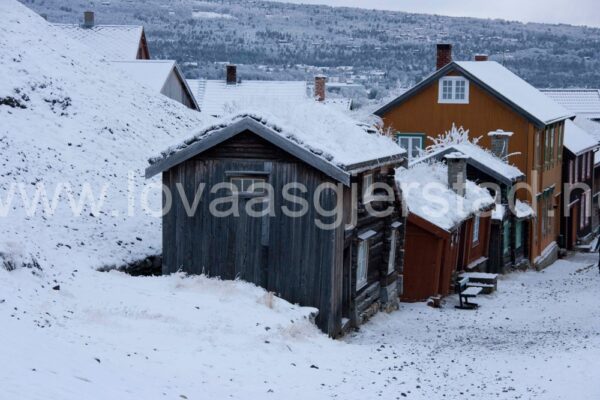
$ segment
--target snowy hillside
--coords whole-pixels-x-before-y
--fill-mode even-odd
[[[121,264],[160,251],[160,220],[143,212],[144,198],[154,211],[160,208],[159,191],[153,190],[146,197],[142,190],[144,169],[149,156],[187,135],[202,123],[199,114],[137,85],[95,54],[93,50],[73,41],[47,24],[45,20],[15,0],[2,0],[0,4],[0,79],[0,230],[0,264],[38,261],[41,266],[69,264],[75,267],[96,267]],[[60,195],[56,212],[44,212],[42,188],[47,194],[49,209],[56,192]],[[91,195],[80,203],[82,190],[86,185]],[[74,205],[80,216],[72,215],[70,204]],[[92,207],[92,197],[98,207]]]

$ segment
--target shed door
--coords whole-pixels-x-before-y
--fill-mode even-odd
[[[267,288],[267,255],[269,219],[269,215],[262,215],[268,206],[268,196],[263,195],[259,188],[250,193],[247,180],[238,181],[233,177],[230,182],[240,187],[239,200],[239,217],[230,217],[232,222],[234,257],[234,267],[235,277],[255,284]],[[253,183],[261,183],[257,181]]]

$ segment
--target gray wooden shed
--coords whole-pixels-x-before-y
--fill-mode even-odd
[[[394,168],[404,162],[404,152],[401,148],[390,149],[387,142],[364,131],[364,137],[346,134],[349,138],[381,141],[384,157],[364,160],[350,165],[343,165],[335,161],[335,155],[321,151],[318,143],[310,143],[286,134],[284,128],[272,125],[257,116],[244,115],[234,118],[231,122],[209,129],[153,160],[146,171],[147,179],[161,172],[163,183],[172,192],[172,206],[163,216],[163,273],[168,274],[178,271],[219,277],[223,279],[243,279],[262,287],[291,302],[318,308],[317,326],[334,338],[350,328],[357,326],[381,308],[393,309],[398,303],[398,271],[402,260],[403,224],[399,196],[395,189]],[[334,223],[335,217],[323,216],[313,201],[316,192],[320,205],[325,210],[337,209],[344,220],[332,228],[323,229],[322,224]],[[306,212],[300,216],[285,215],[282,210],[285,205],[289,211],[301,211],[300,205],[287,202],[286,193],[299,196],[307,200]],[[237,201],[238,215],[216,216],[214,211],[224,211],[213,205],[220,200]],[[392,197],[373,191],[366,194],[367,186],[377,182],[388,183],[394,190]],[[202,185],[206,185],[200,195],[197,209],[190,217],[182,200],[185,194],[189,204]],[[251,216],[246,208],[250,202],[260,211],[270,205],[275,215]],[[268,183],[273,189],[273,195],[250,186]],[[387,216],[375,216],[367,210],[366,203],[375,211],[391,210]],[[297,187],[285,187],[291,182],[305,186],[305,191]],[[324,183],[339,189],[318,189]],[[217,184],[225,184],[223,189],[212,190]]]

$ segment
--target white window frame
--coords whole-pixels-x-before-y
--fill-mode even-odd
[[[356,290],[359,291],[367,285],[368,281],[368,273],[369,251],[369,240],[362,240],[358,242],[357,255],[357,261],[356,284]]]
[[[392,229],[390,240],[391,245],[388,260],[388,275],[394,272],[395,270],[396,246],[398,234],[398,230],[396,229]]]
[[[573,181],[574,175],[574,164],[573,160],[569,160],[569,183],[573,184],[575,182]]]
[[[585,227],[586,209],[586,197],[585,193],[581,196],[580,201],[580,215],[579,228],[581,229]]]
[[[479,243],[480,223],[480,218],[479,214],[474,216],[473,224],[472,243],[473,247],[477,246]]]
[[[373,175],[374,174],[371,173],[363,175],[362,190],[362,196],[363,204],[369,203],[370,202],[374,199],[373,190]]]
[[[556,160],[555,155],[555,128],[553,125],[550,130],[550,163],[553,167],[554,165]]]
[[[579,182],[579,156],[576,156],[575,159],[574,179],[574,181],[573,183]]]
[[[591,175],[590,160],[591,157],[590,156],[591,153],[587,152],[589,153],[585,153],[585,163],[586,179],[589,179]]]
[[[438,103],[445,104],[469,104],[469,80],[461,76],[447,76],[439,79],[438,86]],[[463,99],[457,99],[457,82],[464,82],[464,87],[465,91]],[[450,83],[451,93],[451,98],[444,98],[444,87],[445,83]]]
[[[534,156],[535,160],[535,169],[539,169],[541,165],[541,136],[542,134],[540,130],[536,130],[535,135],[535,152]]]
[[[406,147],[407,155],[409,161],[419,156],[417,155],[412,155],[414,141],[418,141],[419,145],[418,148],[423,150],[424,142],[424,135],[412,135],[408,133],[398,133],[397,139],[397,143],[402,147],[401,140],[405,140],[409,143]]]

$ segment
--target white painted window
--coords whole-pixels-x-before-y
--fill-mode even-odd
[[[234,193],[239,194],[263,194],[265,191],[265,179],[261,178],[245,177],[231,177],[230,180]]]
[[[555,129],[553,125],[550,131],[550,162],[553,166],[555,162]]]
[[[590,162],[591,157],[590,156],[591,152],[590,154],[589,152],[585,154],[585,174],[586,178],[590,178],[591,174]]]
[[[585,192],[581,197],[580,203],[581,207],[580,212],[580,222],[579,220],[580,229],[584,227],[585,226],[586,214],[586,197]]]
[[[573,182],[574,174],[574,167],[573,160],[570,160],[569,163],[569,183],[571,183],[571,185],[574,181]]]
[[[420,136],[413,136],[402,134],[398,135],[398,144],[403,148],[407,150],[407,155],[409,160],[416,157],[420,156],[420,150],[423,149],[423,136],[419,135]]]
[[[397,237],[398,233],[397,229],[393,229],[391,233],[391,239],[390,237],[391,244],[388,261],[388,274],[391,274],[395,270],[396,248]]]
[[[369,247],[368,240],[364,240],[359,242],[358,247],[357,262],[356,291],[361,289],[367,285],[368,279],[368,269]]]
[[[363,203],[367,203],[370,202],[373,198],[373,174],[367,174],[363,176],[363,182],[362,193]]]
[[[439,91],[438,102],[440,103],[469,104],[469,81],[463,77],[447,77],[440,78],[439,83]]]
[[[539,169],[541,161],[541,131],[537,130],[535,133],[535,152],[534,156],[535,168]]]
[[[479,239],[480,221],[480,217],[481,216],[477,215],[474,217],[473,228],[473,234],[472,241],[473,245],[479,244],[478,243]]]

